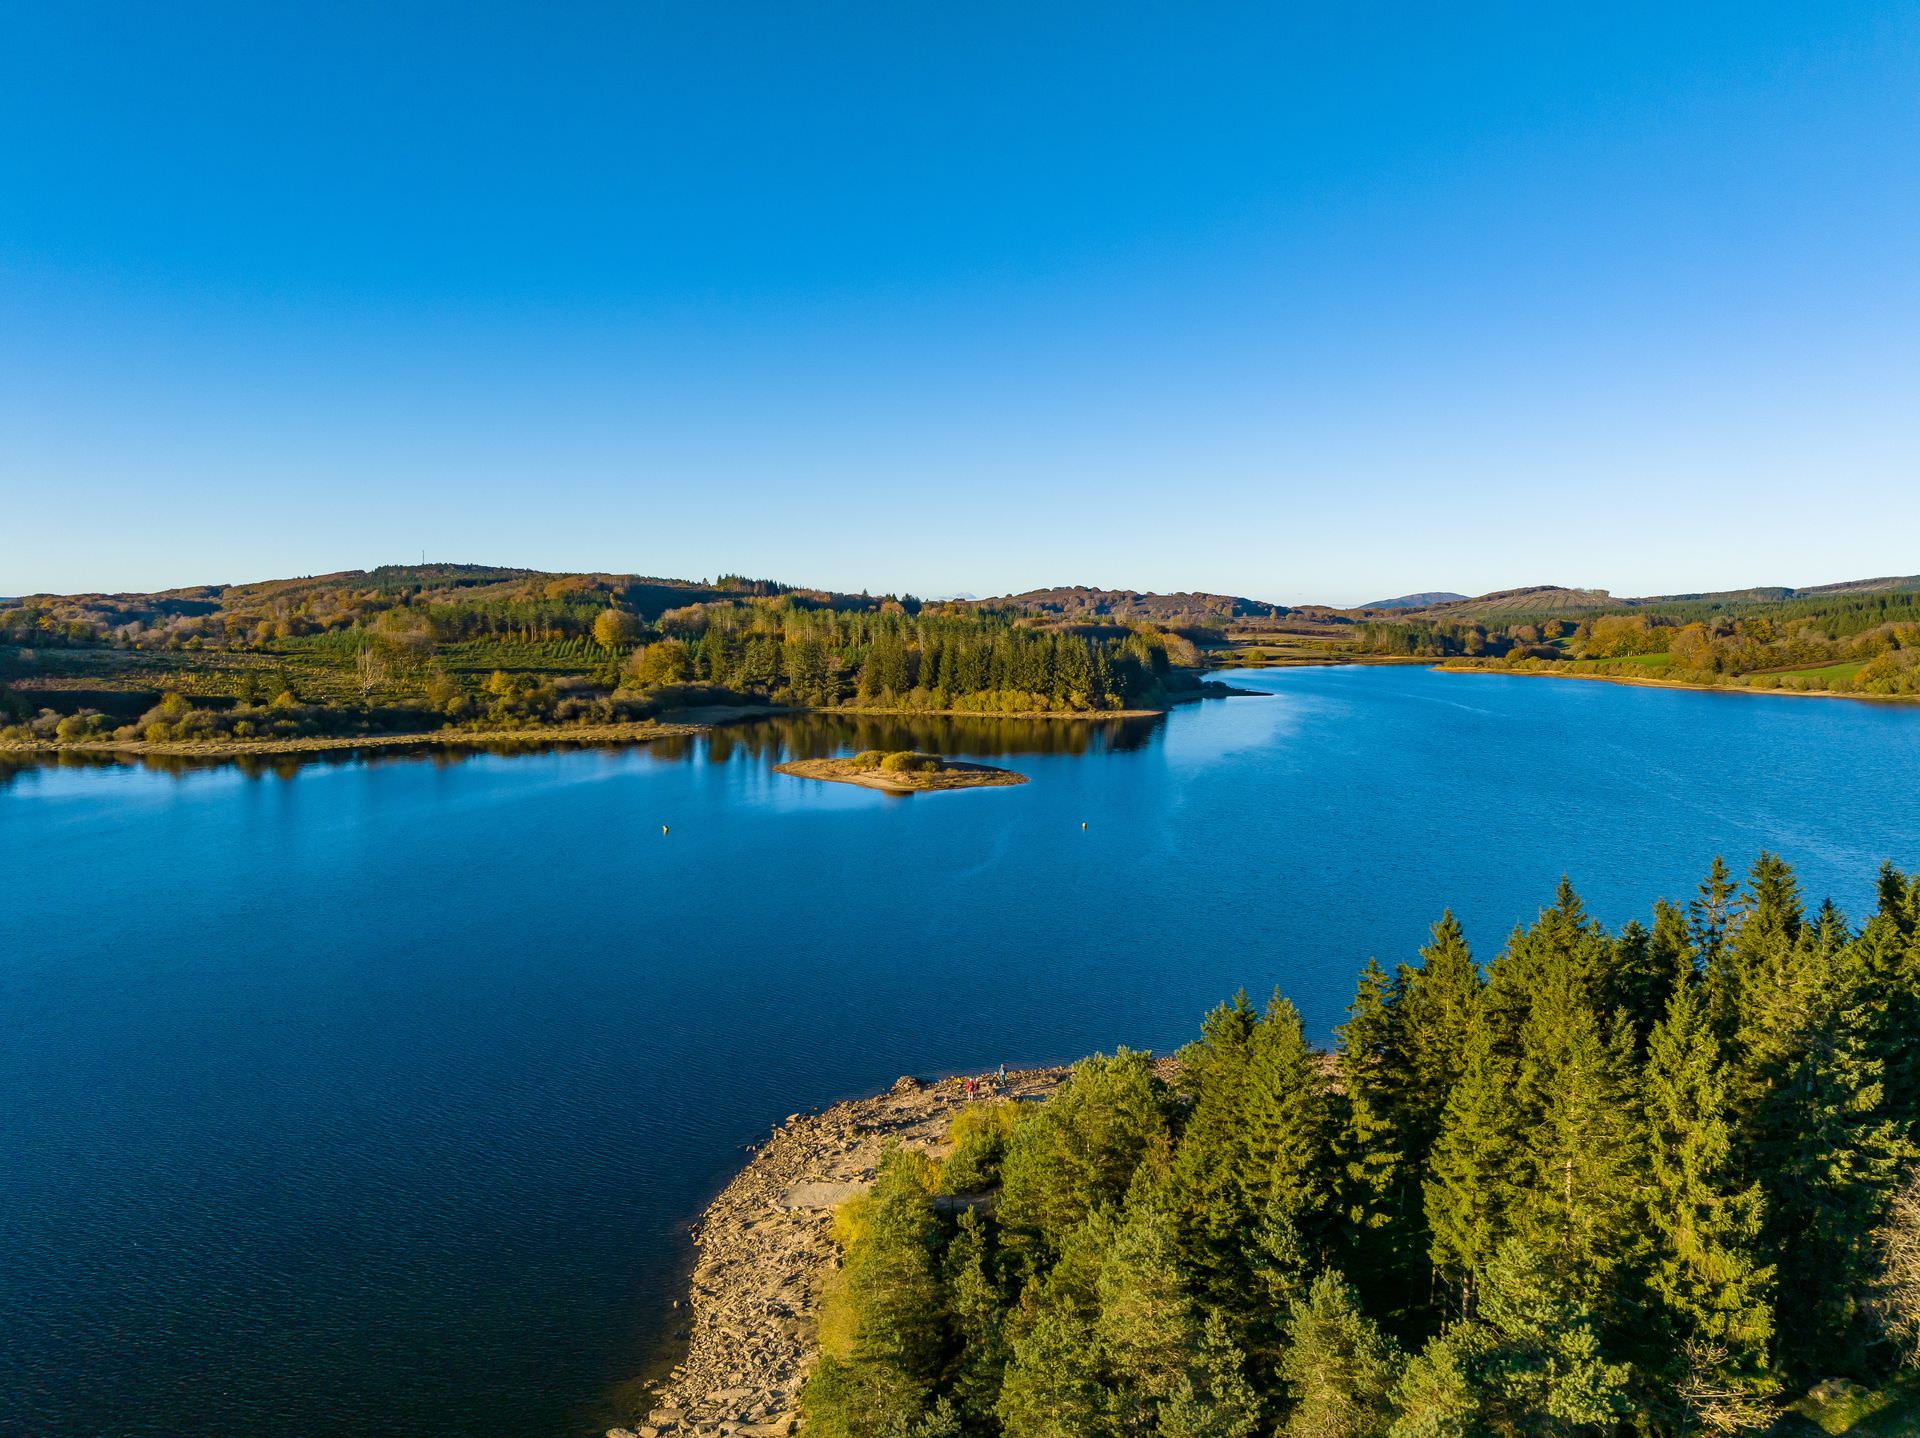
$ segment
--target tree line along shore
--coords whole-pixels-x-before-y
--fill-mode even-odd
[[[733,578],[702,586],[604,576],[537,576],[447,566],[164,596],[43,597],[0,603],[0,745],[286,745],[289,741],[642,724],[690,707],[753,705],[882,713],[1101,717],[1152,711],[1198,688],[1199,651],[1176,632],[1145,622],[1098,624],[1051,622],[1015,610],[825,593]]]
[[[1784,862],[1764,854],[1741,884],[1717,860],[1694,898],[1609,932],[1566,886],[1483,967],[1447,915],[1414,961],[1388,971],[1369,961],[1333,1051],[1316,1051],[1288,1001],[1224,1003],[1171,1065],[1125,1051],[1084,1061],[1042,1102],[953,1104],[939,1139],[866,1154],[872,1182],[846,1194],[831,1218],[831,1267],[807,1316],[812,1357],[792,1417],[819,1438],[1212,1438],[1471,1435],[1909,1432],[1920,1422],[1920,1393],[1911,1376],[1920,1328],[1920,880],[1884,868],[1864,923],[1807,902]]]
[[[1909,589],[1782,598],[1645,601],[1613,611],[1534,612],[1491,610],[1475,615],[1469,602],[1398,620],[1371,618],[1360,626],[1355,647],[1375,654],[1432,657],[1453,668],[1484,668],[1701,688],[1727,688],[1887,699],[1920,697],[1920,591]]]
[[[1267,606],[1231,597],[1061,589],[990,601],[944,601],[803,589],[736,576],[698,582],[603,574],[552,574],[464,565],[425,565],[151,594],[36,596],[0,601],[0,746],[41,750],[111,743],[124,751],[171,745],[298,749],[307,741],[645,724],[690,706],[746,705],[872,713],[1099,718],[1158,710],[1201,691],[1204,670],[1243,664],[1415,662],[1670,685],[1897,698],[1920,697],[1920,581],[1866,581],[1825,591],[1752,591],[1643,601],[1548,587],[1402,610]]]

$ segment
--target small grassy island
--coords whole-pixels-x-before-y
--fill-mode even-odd
[[[803,778],[858,785],[898,794],[937,790],[1017,785],[1027,782],[1026,775],[996,767],[944,759],[940,755],[921,752],[867,750],[851,757],[789,761],[775,766],[775,772]]]

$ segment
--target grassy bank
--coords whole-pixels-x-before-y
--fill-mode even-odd
[[[60,755],[112,757],[229,758],[288,755],[335,751],[418,748],[479,749],[531,744],[571,744],[584,745],[634,743],[697,734],[717,720],[697,723],[661,723],[652,721],[578,726],[537,726],[497,730],[442,729],[416,732],[247,739],[232,738],[198,741],[102,740],[81,741],[41,740],[0,743],[0,755]]]
[[[1882,704],[1909,705],[1920,703],[1920,695],[1882,695],[1821,688],[1804,688],[1742,682],[1712,683],[1659,676],[1601,672],[1565,667],[1516,667],[1499,664],[1477,664],[1454,662],[1435,664],[1427,660],[1437,672],[1456,674],[1496,674],[1591,681],[1630,686],[1769,696],[1838,699]]]

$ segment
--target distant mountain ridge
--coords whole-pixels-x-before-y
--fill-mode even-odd
[[[1435,605],[1466,600],[1470,596],[1450,591],[1430,591],[1404,595],[1389,599],[1371,602],[1357,607],[1364,609],[1414,609],[1431,607]]]
[[[1797,599],[1920,589],[1920,576],[1887,576],[1802,587],[1758,586],[1743,589],[1644,596],[1616,596],[1606,589],[1537,585],[1436,602],[1402,610],[1409,617],[1417,616],[1456,620],[1523,614],[1536,615],[1571,614],[1646,608],[1680,604],[1732,605],[1777,603]]]
[[[1176,624],[1240,618],[1281,618],[1290,612],[1288,607],[1238,596],[1197,592],[1168,594],[1081,586],[1062,586],[977,601],[983,605],[1016,607],[1062,619],[1096,619],[1149,621]]]
[[[731,575],[705,581],[595,572],[554,572],[502,566],[430,562],[244,582],[192,585],[157,591],[36,595],[0,600],[5,605],[38,604],[63,615],[108,623],[201,615],[241,605],[278,601],[292,605],[406,591],[421,602],[482,602],[537,597],[618,603],[650,618],[669,608],[754,595],[792,594],[804,600],[835,605],[872,605],[872,598]],[[1267,620],[1348,623],[1368,612],[1395,620],[1469,621],[1527,616],[1551,617],[1683,605],[1740,606],[1861,594],[1920,590],[1920,575],[1875,577],[1802,587],[1768,586],[1635,597],[1617,596],[1606,588],[1530,585],[1468,597],[1452,591],[1415,592],[1356,606],[1286,605],[1237,595],[1198,591],[1167,593],[1080,585],[1058,586],[987,598],[962,593],[939,596],[927,602],[1019,609],[1054,620],[1218,626],[1222,621]]]

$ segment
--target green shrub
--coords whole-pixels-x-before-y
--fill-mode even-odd
[[[946,1138],[951,1150],[939,1169],[940,1191],[947,1194],[975,1192],[995,1186],[999,1182],[1000,1165],[1008,1139],[1020,1118],[1019,1106],[1005,1100],[970,1105],[957,1112],[950,1122]]]
[[[880,762],[880,767],[884,772],[901,773],[937,772],[942,766],[941,756],[915,751],[902,751],[888,754]]]
[[[868,770],[879,768],[889,756],[886,751],[876,750],[864,750],[853,756],[853,762],[858,768]]]
[[[846,1245],[843,1265],[830,1277],[822,1296],[818,1332],[822,1356],[801,1393],[809,1432],[837,1438],[866,1438],[891,1418],[916,1415],[927,1403],[941,1363],[941,1293],[935,1259],[941,1232],[929,1195],[932,1166],[925,1156],[892,1148],[883,1157],[870,1191],[835,1211],[835,1236]]]

